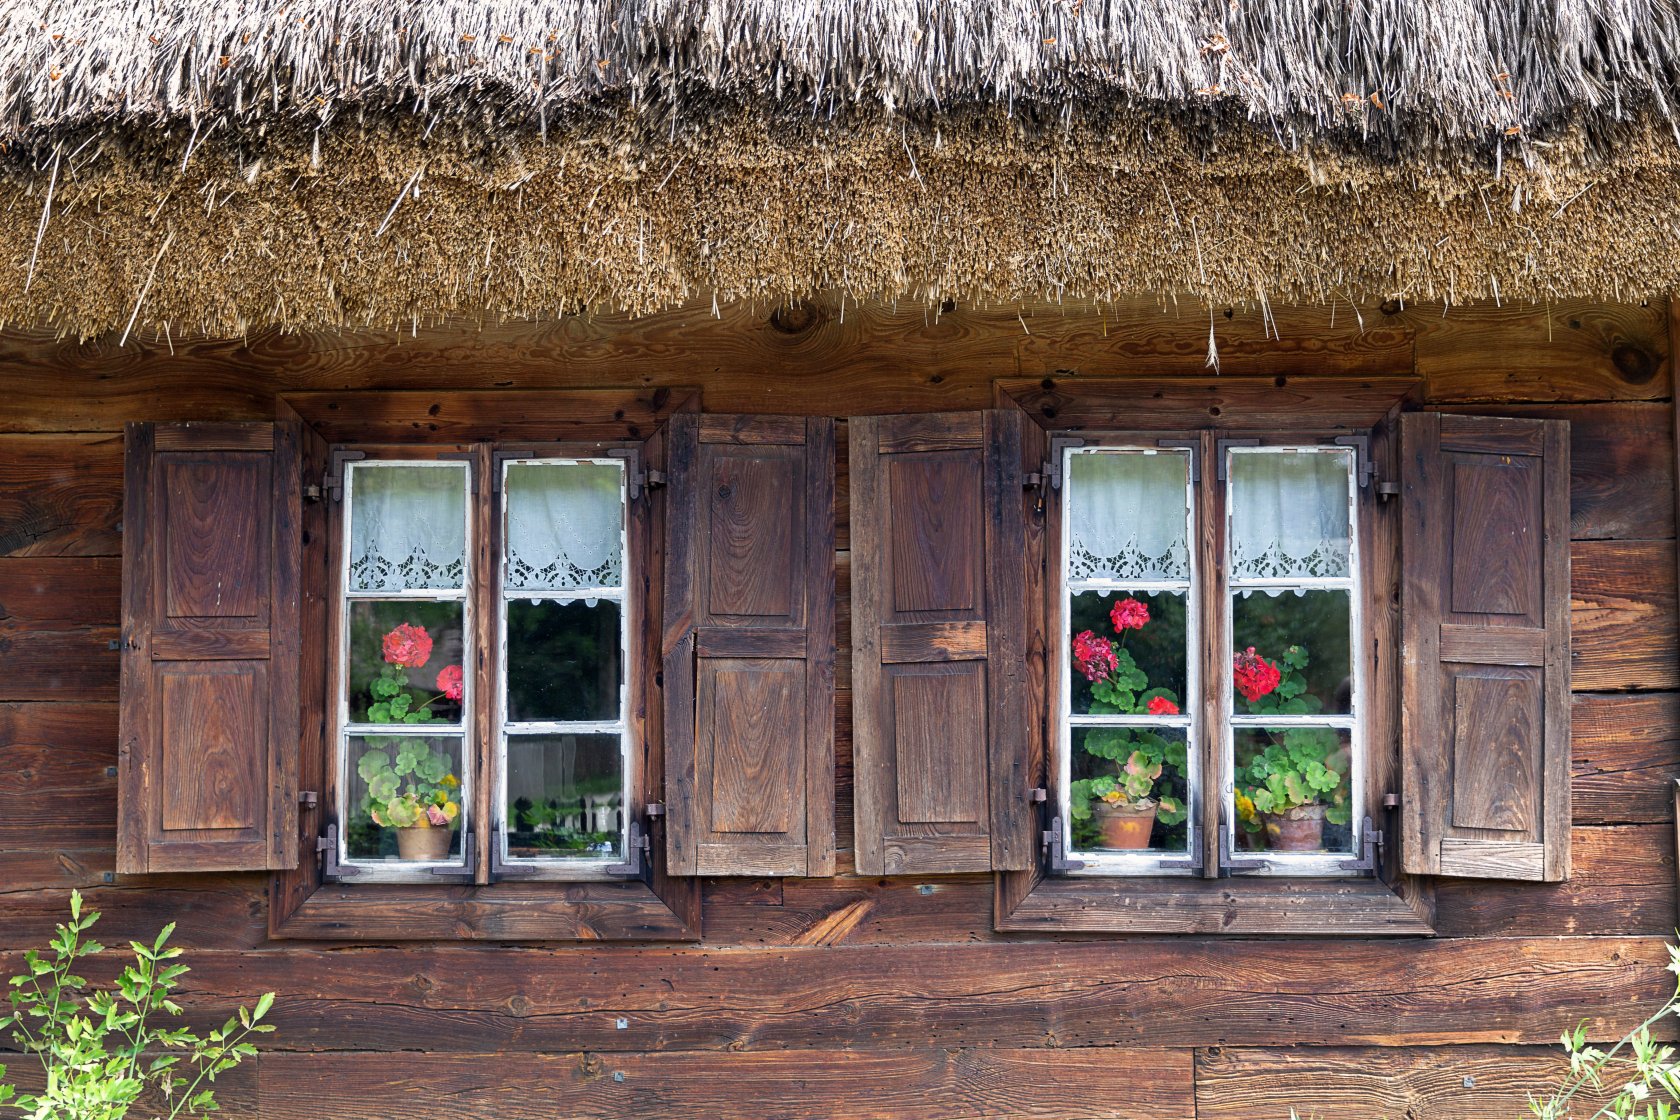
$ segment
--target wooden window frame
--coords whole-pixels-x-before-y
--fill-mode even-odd
[[[343,940],[695,941],[700,931],[699,880],[666,875],[661,834],[651,833],[643,878],[489,881],[489,846],[479,845],[474,883],[336,883],[323,881],[315,849],[332,804],[329,786],[337,734],[333,722],[329,612],[338,610],[325,547],[337,534],[326,524],[337,503],[318,501],[305,504],[306,567],[302,600],[305,665],[322,667],[306,675],[303,691],[302,789],[316,794],[299,805],[299,866],[270,878],[271,937]],[[474,567],[486,577],[497,570],[492,549],[499,547],[488,490],[495,460],[490,446],[524,455],[572,455],[647,446],[642,468],[661,470],[663,441],[648,442],[675,413],[699,411],[698,390],[529,392],[383,392],[303,393],[282,398],[281,411],[306,425],[305,479],[324,477],[333,446],[425,448],[473,453],[482,492],[475,504]],[[628,623],[639,651],[630,686],[629,717],[636,726],[632,817],[664,797],[659,670],[664,519],[663,502],[632,501],[629,530],[646,562],[627,598],[641,604]],[[491,704],[479,703],[469,735],[491,744]],[[493,659],[483,657],[475,668],[481,698],[492,685]],[[487,651],[491,618],[479,611],[476,648]],[[486,828],[489,788],[480,780],[477,809]]]
[[[1033,870],[995,874],[994,927],[1005,932],[1101,932],[1319,936],[1433,934],[1433,884],[1399,873],[1397,814],[1382,810],[1385,795],[1400,790],[1398,619],[1399,510],[1397,501],[1379,501],[1370,493],[1360,519],[1366,703],[1365,810],[1387,841],[1381,874],[1347,878],[1275,875],[1219,877],[1211,858],[1199,877],[1052,875],[1042,860]],[[1098,439],[1106,433],[1170,432],[1199,441],[1203,471],[1214,469],[1217,439],[1227,435],[1279,442],[1323,442],[1350,435],[1366,436],[1375,481],[1393,480],[1398,464],[1396,419],[1401,408],[1418,399],[1421,382],[1409,377],[1353,379],[1216,377],[997,381],[996,404],[1021,408],[1034,423],[1024,425],[1023,470],[1048,477],[1052,434]],[[1027,575],[1033,673],[1031,707],[1038,728],[1033,771],[1048,794],[1046,826],[1059,805],[1052,781],[1059,706],[1052,701],[1060,684],[1056,653],[1060,576],[1046,564],[1060,533],[1060,503],[1026,491],[1028,554],[1040,560]],[[1212,554],[1213,537],[1202,533],[1203,599],[1224,592],[1223,559]],[[1215,851],[1218,805],[1203,810],[1203,852]],[[1225,647],[1204,627],[1203,648]],[[1217,500],[1200,521],[1223,510],[1223,493]],[[1204,752],[1222,752],[1222,742],[1202,744]],[[1222,631],[1223,609],[1208,615]],[[1205,688],[1218,680],[1204,667]]]

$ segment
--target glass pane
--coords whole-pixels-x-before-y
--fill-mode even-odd
[[[619,586],[622,582],[622,471],[618,465],[593,463],[513,464],[507,467],[506,485],[507,551],[505,581],[508,589],[555,590]]]
[[[1185,852],[1188,786],[1186,732],[1171,728],[1106,728],[1076,727],[1072,729],[1072,782],[1069,790],[1073,848],[1080,851],[1117,851],[1151,849]]]
[[[351,590],[459,589],[464,585],[466,465],[411,464],[366,466],[351,464],[347,467],[351,525],[349,557],[349,586]]]
[[[469,799],[462,794],[462,741],[459,737],[406,735],[402,736],[353,736],[349,739],[346,778],[348,784],[346,838],[348,857],[354,860],[389,860],[395,862],[458,862],[462,854],[462,836],[467,824]]]
[[[612,721],[620,718],[621,650],[621,604],[612,600],[556,602],[546,601],[511,601],[507,607],[507,718],[510,722],[561,721]]]
[[[563,734],[507,737],[507,837],[509,858],[622,858],[621,835],[624,775],[619,736],[608,734]]]
[[[1351,741],[1348,731],[1328,728],[1269,729],[1240,727],[1234,730],[1234,776],[1238,848],[1279,852],[1352,852],[1350,787]]]
[[[1345,577],[1349,575],[1349,472],[1352,466],[1352,452],[1310,451],[1252,452],[1232,451],[1230,457],[1231,578],[1287,579]]]
[[[349,604],[349,716],[353,723],[445,723],[459,725],[466,682],[463,673],[463,603],[351,600]]]
[[[1351,593],[1343,590],[1281,591],[1277,592],[1255,591],[1233,595],[1232,612],[1233,641],[1235,645],[1233,709],[1236,714],[1348,714],[1352,709],[1353,678],[1350,653]]]
[[[1071,454],[1068,470],[1069,553],[1067,578],[1151,581],[1189,580],[1189,554],[1186,540],[1188,456],[1181,453],[1095,452]]]
[[[1071,711],[1077,714],[1176,714],[1186,700],[1186,595],[1174,592],[1129,593],[1121,592],[1086,592],[1070,597],[1070,664]]]

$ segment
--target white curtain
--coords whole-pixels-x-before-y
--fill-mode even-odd
[[[1231,454],[1230,479],[1232,579],[1288,579],[1346,577],[1349,573],[1349,475],[1353,465],[1351,451],[1235,452]]]
[[[465,548],[465,464],[351,465],[348,489],[351,515],[350,587],[355,590],[460,589],[463,583]]]
[[[1189,580],[1189,557],[1186,537],[1188,456],[1178,452],[1094,451],[1070,455],[1067,482],[1069,529],[1068,577],[1073,580],[1166,581]]]
[[[578,463],[570,464],[510,464],[506,478],[507,538],[506,586],[510,590],[568,590],[619,586],[622,582],[622,525],[621,468],[615,464]]]

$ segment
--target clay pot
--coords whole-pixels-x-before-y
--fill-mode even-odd
[[[419,826],[396,829],[398,853],[401,859],[416,861],[443,861],[449,858],[453,833],[450,828],[442,827]]]
[[[1274,851],[1318,851],[1322,849],[1322,834],[1326,810],[1324,806],[1313,804],[1293,807],[1281,813],[1262,814],[1269,845]]]
[[[1158,809],[1157,805],[1140,808],[1099,802],[1092,806],[1105,849],[1140,850],[1148,848]]]

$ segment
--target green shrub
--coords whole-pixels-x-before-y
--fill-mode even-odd
[[[58,926],[47,957],[32,949],[24,955],[28,973],[11,978],[11,1013],[0,1019],[0,1031],[7,1031],[24,1052],[37,1056],[45,1075],[45,1085],[39,1094],[18,1094],[15,1087],[0,1083],[0,1102],[34,1120],[122,1120],[144,1091],[151,1089],[163,1099],[167,1118],[196,1117],[217,1109],[210,1083],[257,1052],[249,1036],[274,1030],[260,1021],[273,1003],[273,993],[264,994],[253,1009],[242,1007],[223,1027],[201,1036],[183,1027],[165,1028],[156,1021],[159,1013],[175,1018],[183,1012],[170,997],[188,967],[175,962],[183,950],[165,946],[175,924],[167,925],[151,945],[131,941],[136,963],[124,968],[113,990],[84,991],[88,982],[72,972],[80,959],[99,954],[105,947],[82,936],[99,919],[98,911],[83,912],[82,897],[72,893],[70,922]]]

